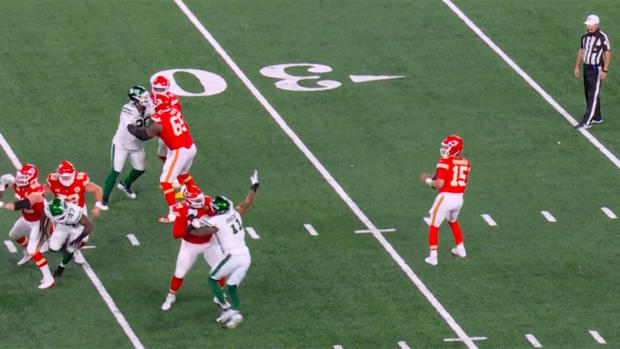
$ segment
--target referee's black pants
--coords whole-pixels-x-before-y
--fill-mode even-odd
[[[593,120],[598,121],[602,119],[601,112],[600,93],[602,85],[602,81],[600,78],[600,72],[599,65],[590,65],[584,64],[583,72],[585,96],[587,108],[583,120],[583,124],[590,124]]]

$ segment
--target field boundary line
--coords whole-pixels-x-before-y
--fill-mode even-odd
[[[119,324],[136,349],[144,349],[143,345],[126,320],[124,316],[116,305],[112,298],[105,288],[102,283],[84,257],[85,262],[82,266],[87,275]],[[14,152],[0,131],[0,144],[11,161],[17,170],[21,169],[22,165]]]
[[[573,126],[577,126],[578,122],[560,105],[534,80],[521,68],[497,45],[472,21],[450,0],[441,0],[476,34],[518,74],[556,110],[561,115]],[[620,160],[612,152],[587,130],[582,127],[578,129],[582,135],[610,160],[616,167],[620,169]]]
[[[478,348],[475,344],[454,319],[403,259],[350,197],[293,130],[289,126],[275,109],[260,92],[204,26],[181,0],[174,0],[178,7],[228,65],[256,99],[266,110],[280,127],[312,164],[363,224],[370,230],[372,234],[400,267],[403,271],[426,298],[459,338],[461,338],[468,348]]]

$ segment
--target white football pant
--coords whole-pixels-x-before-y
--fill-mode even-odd
[[[23,237],[28,237],[27,253],[32,256],[38,251],[39,245],[41,238],[40,226],[40,222],[36,221],[32,222],[27,220],[22,216],[15,222],[13,226],[9,232],[9,237],[15,240],[17,240]]]
[[[113,169],[117,172],[121,172],[128,157],[134,169],[140,171],[144,171],[146,167],[146,156],[143,146],[136,150],[129,150],[117,145],[113,143],[112,145],[111,154],[113,165]]]
[[[195,155],[197,150],[194,144],[189,148],[181,148],[172,150],[168,150],[166,160],[163,166],[162,173],[160,177],[160,183],[166,182],[171,183],[181,174],[189,172]]]
[[[219,280],[225,277],[227,285],[239,285],[244,278],[251,264],[251,257],[249,252],[237,255],[228,255],[216,266],[210,277],[216,280]]]
[[[76,227],[74,227],[62,224],[56,224],[54,227],[54,231],[51,236],[49,240],[49,247],[54,251],[59,251],[64,245],[68,253],[73,253],[77,248],[70,245],[70,243],[78,237],[84,231],[84,226],[80,225]],[[87,236],[81,241],[85,243],[88,241],[89,236]]]
[[[224,255],[220,246],[216,239],[212,238],[207,243],[197,244],[191,243],[181,238],[181,244],[178,255],[174,275],[177,278],[184,278],[187,273],[194,264],[198,256],[202,254],[205,260],[212,270],[216,267],[218,263],[223,259]]]
[[[438,194],[429,212],[430,214],[430,224],[438,228],[446,218],[450,222],[456,221],[463,204],[463,193],[449,193],[446,192]]]

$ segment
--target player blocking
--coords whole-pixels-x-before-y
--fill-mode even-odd
[[[438,190],[438,194],[429,212],[430,216],[429,241],[430,254],[424,261],[434,266],[438,264],[437,248],[438,244],[438,230],[443,221],[447,219],[457,246],[450,251],[455,257],[466,258],[466,252],[463,241],[461,229],[457,221],[458,216],[463,204],[463,197],[466,187],[471,166],[469,161],[461,156],[463,149],[463,141],[458,135],[450,135],[442,141],[440,151],[441,157],[437,162],[435,175],[432,177],[427,173],[422,174],[421,178],[430,187]]]

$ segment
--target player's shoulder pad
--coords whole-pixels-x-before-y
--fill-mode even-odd
[[[124,105],[123,106],[121,111],[122,113],[135,114],[139,114],[139,112],[136,106],[132,103],[128,103]]]

